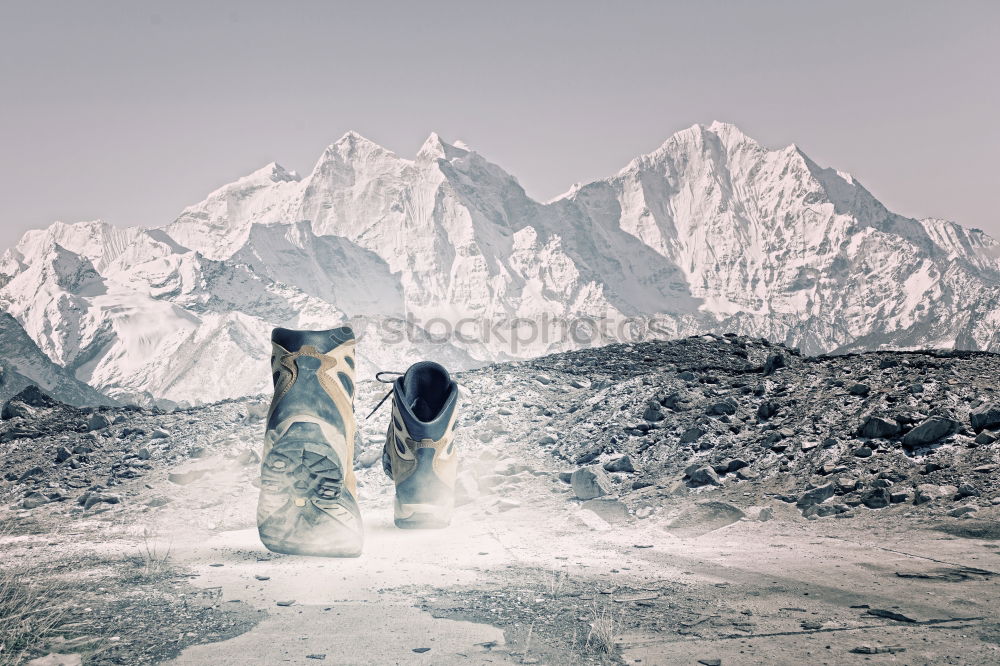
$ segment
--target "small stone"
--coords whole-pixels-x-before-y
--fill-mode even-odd
[[[578,469],[571,474],[571,483],[576,497],[582,500],[587,500],[611,494],[612,490],[612,483],[604,469],[598,466],[590,466]]]
[[[285,600],[281,601],[276,601],[276,605],[280,607],[288,607],[292,606],[295,602],[295,600]]]
[[[89,509],[98,504],[103,503],[115,505],[120,503],[121,499],[118,495],[95,493],[86,494],[86,500],[82,503],[85,510]]]
[[[154,429],[149,435],[151,439],[164,439],[169,438],[170,434],[169,430],[161,429]]]
[[[978,507],[974,505],[964,505],[951,510],[947,513],[953,517],[960,517],[976,512],[978,509]]]
[[[49,498],[41,493],[37,492],[32,492],[24,498],[21,504],[21,508],[29,510],[34,509],[42,505],[50,502]]]
[[[414,648],[412,651],[415,653],[422,654],[427,652],[431,650],[431,648],[427,647],[420,647],[418,648]]]
[[[853,453],[854,456],[860,458],[865,458],[872,457],[873,453],[872,449],[867,446],[862,446],[855,449]]]
[[[110,420],[102,414],[95,412],[88,417],[86,424],[87,430],[90,431],[100,430],[109,427],[111,424]]]
[[[608,462],[604,464],[604,469],[609,472],[618,472],[633,473],[636,471],[631,458],[627,455],[623,456]]]
[[[974,431],[979,432],[985,429],[996,430],[1000,429],[1000,404],[995,403],[991,404],[985,404],[970,412],[970,421]]]
[[[760,420],[767,420],[773,417],[779,410],[779,404],[773,401],[765,401],[759,405],[756,413]]]
[[[890,491],[889,500],[890,498],[890,503],[896,504],[903,503],[908,503],[913,501],[914,494],[911,489],[905,489],[901,490],[896,490]]]
[[[890,505],[890,492],[885,488],[874,488],[862,495],[862,501],[865,506],[871,509],[877,509],[884,508]]]
[[[964,483],[958,486],[957,496],[960,498],[973,497],[977,497],[981,494],[976,488],[976,487],[969,483]]]
[[[20,475],[17,479],[19,481],[23,481],[30,478],[42,476],[44,474],[44,470],[39,466],[34,467],[30,468]]]
[[[721,666],[722,662],[720,658],[699,658],[698,663],[704,666]]]
[[[759,510],[758,516],[758,520],[762,522],[768,521],[774,518],[774,509],[771,507],[765,507]]]
[[[326,660],[326,653],[317,653],[315,654],[310,654],[306,655],[306,659],[317,660]]]
[[[766,376],[770,375],[777,371],[778,369],[786,367],[786,358],[781,352],[770,354],[766,359],[763,370],[763,374]]]
[[[886,438],[894,436],[900,432],[900,426],[896,421],[877,416],[869,416],[859,429],[857,434],[862,437],[869,438]]]
[[[992,444],[993,442],[997,441],[997,438],[985,430],[978,433],[974,440],[975,443],[980,446]]]
[[[837,479],[836,483],[839,490],[846,493],[854,491],[857,487],[858,484],[856,479],[848,477],[842,477]]]
[[[914,500],[915,504],[921,504],[935,500],[953,497],[957,492],[957,486],[949,485],[921,484],[916,487]]]
[[[143,461],[151,459],[151,454],[148,448],[142,446],[136,453],[138,459]]]
[[[643,419],[650,422],[657,422],[663,420],[665,417],[660,408],[659,404],[651,401],[651,402],[646,408],[643,414]]]
[[[824,502],[835,494],[835,488],[833,482],[821,485],[806,491],[799,497],[796,503],[801,510]]]
[[[543,436],[538,440],[538,444],[543,446],[555,444],[557,442],[557,438],[550,434],[548,434]]]
[[[718,475],[712,467],[704,465],[697,467],[688,474],[691,486],[703,486],[707,485],[718,486],[724,485]]]
[[[696,441],[706,433],[705,429],[695,426],[687,429],[680,435],[680,444],[688,444]]]
[[[71,451],[65,447],[63,445],[57,449],[55,460],[58,464],[66,461],[73,455]]]
[[[270,580],[270,576],[262,575],[254,575],[255,579],[259,581],[265,581]]]
[[[849,389],[849,394],[857,396],[867,396],[870,392],[871,388],[867,384],[859,383],[854,383]]]
[[[707,408],[706,413],[709,415],[731,415],[736,413],[737,407],[735,403],[731,400],[724,400],[712,404]]]
[[[907,433],[903,438],[904,447],[913,448],[923,445],[931,444],[958,431],[960,425],[956,420],[938,416],[932,416],[921,423]]]

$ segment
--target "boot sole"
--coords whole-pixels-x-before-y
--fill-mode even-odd
[[[397,499],[394,503],[394,523],[396,527],[404,529],[441,529],[450,525],[453,511],[452,507],[429,504],[401,504]]]
[[[295,439],[282,439],[275,443],[262,462],[261,475],[261,489],[258,507],[258,530],[262,543],[271,551],[289,554],[334,557],[358,557],[363,548],[363,527],[357,502],[344,485],[344,468],[334,449],[325,442]]]

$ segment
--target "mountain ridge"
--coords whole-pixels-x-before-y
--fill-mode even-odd
[[[619,331],[589,330],[586,339],[558,334],[560,326],[584,319],[620,326],[633,320],[659,338],[714,331],[767,337],[813,353],[890,348],[953,347],[1000,350],[1000,243],[983,232],[933,218],[917,220],[892,213],[852,175],[815,164],[797,145],[767,149],[732,124],[716,122],[683,129],[607,178],[576,186],[545,204],[529,198],[514,176],[462,143],[449,144],[432,132],[411,160],[350,131],[325,149],[308,175],[299,176],[274,162],[211,192],[164,227],[111,229],[94,222],[31,231],[0,259],[0,299],[47,354],[63,362],[74,350],[66,324],[83,318],[94,331],[125,310],[163,313],[164,328],[153,347],[167,358],[143,375],[127,377],[148,337],[128,332],[138,319],[83,344],[99,360],[76,367],[77,376],[110,391],[177,400],[190,391],[201,401],[266,390],[266,372],[255,365],[267,347],[250,343],[273,325],[326,328],[360,315],[372,318],[382,339],[368,343],[386,363],[407,363],[433,326],[474,322],[475,336],[451,336],[439,352],[467,364],[533,356],[619,339]],[[223,333],[224,357],[239,367],[240,380],[226,390],[216,379],[202,397],[193,349],[185,362],[169,360],[203,338],[195,333],[201,325]],[[35,277],[49,298],[38,304],[29,295],[31,264],[50,263],[55,245],[89,263],[90,286],[75,285],[73,273]],[[420,340],[386,342],[385,323],[402,316]],[[496,322],[507,322],[509,336],[484,336]],[[509,324],[521,321],[535,326],[529,340]]]

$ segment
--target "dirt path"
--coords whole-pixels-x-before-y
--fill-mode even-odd
[[[720,663],[1000,663],[1000,615],[995,607],[1000,569],[997,541],[958,538],[923,526],[873,519],[864,525],[835,519],[806,521],[787,511],[770,521],[744,519],[706,533],[678,537],[667,519],[654,517],[624,525],[588,527],[549,479],[540,476],[520,486],[521,507],[501,512],[496,498],[461,507],[452,528],[440,531],[402,531],[392,527],[386,491],[370,479],[365,505],[368,538],[362,558],[339,560],[272,555],[262,548],[252,528],[217,532],[212,537],[175,541],[175,562],[197,574],[192,584],[219,592],[221,603],[239,600],[267,613],[266,618],[247,634],[222,642],[188,647],[173,664],[303,663],[365,664],[630,663],[655,664]],[[611,618],[611,654],[602,649],[593,627]]]

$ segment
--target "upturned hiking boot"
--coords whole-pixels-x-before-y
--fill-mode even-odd
[[[442,528],[450,523],[454,505],[454,490],[458,460],[454,440],[458,387],[444,367],[436,363],[424,361],[414,365],[391,383],[392,411],[383,454],[383,468],[395,484],[394,523],[399,528]]]
[[[356,424],[353,412],[355,338],[351,328],[343,327],[325,331],[299,331],[277,328],[272,333],[272,365],[274,396],[268,412],[261,473],[261,483],[257,517],[260,538],[266,547],[274,552],[339,557],[360,556],[363,542],[363,526],[356,498],[356,480],[352,469]]]

